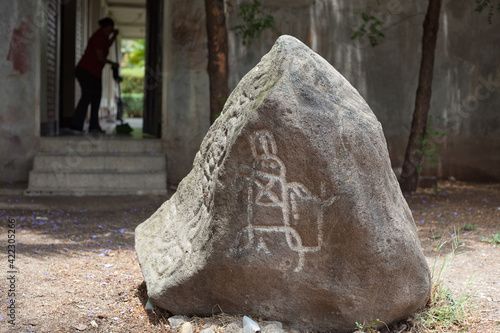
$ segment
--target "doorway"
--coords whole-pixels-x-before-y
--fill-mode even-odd
[[[162,73],[162,50],[163,0],[70,0],[66,1],[48,0],[49,13],[54,13],[49,18],[55,23],[49,26],[48,32],[46,77],[47,85],[46,98],[46,106],[41,111],[41,136],[60,135],[70,127],[75,106],[80,97],[80,88],[74,77],[74,69],[84,51],[88,40],[98,27],[98,20],[103,17],[110,16],[115,22],[115,28],[120,30],[117,40],[119,47],[123,39],[145,40],[145,66],[143,109],[141,126],[145,137],[161,137],[161,78],[157,73]],[[101,119],[116,120],[118,110],[116,100],[118,93],[117,85],[113,81],[111,71],[107,65],[103,71],[103,96],[101,103],[100,115]],[[109,50],[108,59],[119,61],[122,54],[115,54],[115,44]]]

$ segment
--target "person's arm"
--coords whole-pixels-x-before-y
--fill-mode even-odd
[[[109,60],[104,57],[104,53],[102,50],[98,49],[96,49],[97,59],[101,62],[105,64],[111,64],[113,68],[114,67],[119,67],[119,64],[110,60]]]
[[[116,43],[116,38],[120,30],[116,29],[112,31],[114,32],[109,40],[109,48],[115,41]],[[111,60],[106,60],[106,64],[107,63],[111,64],[113,68],[118,68],[119,66],[120,65],[116,62],[110,61]]]
[[[113,34],[110,40],[110,45],[109,43],[110,47],[113,43],[113,41],[114,43],[119,32],[118,28],[117,30],[116,28],[113,32]]]

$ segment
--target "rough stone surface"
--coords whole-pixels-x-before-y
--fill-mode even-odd
[[[427,302],[430,292],[430,272],[422,252],[411,213],[402,195],[391,167],[381,125],[359,93],[327,62],[295,38],[282,35],[260,63],[245,76],[229,98],[221,115],[208,132],[194,161],[193,169],[181,183],[174,196],[136,230],[136,249],[151,302],[176,314],[207,315],[216,304],[225,312],[278,321],[291,328],[323,331],[348,332],[355,329],[355,322],[367,322],[378,319],[387,323],[405,318]]]
[[[273,325],[281,329],[283,328],[283,324],[281,322],[275,321],[263,321],[261,324],[261,326],[265,327],[266,326]]]
[[[184,316],[180,315],[174,315],[176,316],[169,317],[168,320],[169,324],[171,329],[175,329],[179,327],[185,323],[188,322],[188,318]]]
[[[194,329],[193,330],[193,326],[190,322],[186,322],[181,325],[181,332],[179,333],[193,333]]]
[[[271,324],[263,327],[261,332],[264,333],[284,333],[285,331],[280,327],[274,324]]]

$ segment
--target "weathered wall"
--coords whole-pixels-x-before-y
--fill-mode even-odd
[[[163,81],[163,98],[162,137],[167,155],[167,172],[169,182],[178,183],[191,170],[194,157],[210,125],[209,114],[209,84],[207,70],[207,59],[205,9],[204,0],[193,0],[185,1],[171,0],[165,2],[165,9],[164,30],[165,34],[164,47],[164,64],[165,72],[161,74]]]
[[[500,180],[500,21],[500,14],[493,18],[493,24],[488,24],[485,14],[479,15],[472,11],[470,1],[447,1],[444,6],[445,10],[441,20],[442,28],[438,52],[439,56],[435,73],[434,97],[432,103],[432,113],[444,117],[443,129],[447,134],[442,144],[443,156],[440,166],[440,174],[471,180]]]
[[[249,46],[242,46],[241,40],[229,30],[230,63],[231,71],[230,86],[234,87],[247,71],[252,68],[269,49],[280,34],[290,34],[300,39],[328,60],[356,87],[367,101],[383,125],[393,165],[401,166],[411,122],[418,74],[422,28],[427,2],[403,0],[385,0],[369,2],[373,8],[366,8],[368,2],[361,0],[262,0],[265,12],[274,15],[278,28],[276,32],[268,32]],[[435,121],[434,126],[444,130],[446,136],[438,142],[441,156],[438,169],[425,170],[443,177],[454,176],[459,179],[476,180],[500,180],[500,34],[500,15],[494,15],[492,25],[488,24],[486,15],[474,12],[475,1],[465,0],[444,0],[437,54],[431,111],[434,118],[443,117],[444,121]],[[0,181],[27,180],[44,110],[43,77],[45,35],[44,0],[0,1],[0,29],[4,42],[0,47],[0,157]],[[209,103],[204,0],[167,0],[165,4],[164,72],[157,75],[163,79],[162,137],[168,157],[168,173],[170,182],[179,182],[191,169],[193,158],[209,126]],[[385,37],[376,48],[350,38],[361,22],[361,12],[377,13],[386,20]],[[228,28],[242,23],[236,14],[237,7],[243,0],[228,1]]]
[[[234,87],[244,74],[258,62],[261,56],[268,51],[279,34],[290,34],[300,39],[324,57],[352,83],[366,100],[383,126],[394,167],[402,164],[412,118],[419,68],[422,28],[427,2],[400,0],[387,0],[368,2],[361,0],[270,0],[262,1],[264,12],[274,15],[278,32],[267,32],[249,47],[241,46],[241,39],[230,32],[230,46],[231,86]],[[500,180],[500,55],[500,15],[494,16],[492,24],[488,24],[486,15],[474,12],[475,2],[463,0],[458,1],[444,0],[438,42],[431,113],[435,120],[432,127],[442,129],[446,134],[445,138],[435,140],[439,147],[439,165],[437,169],[426,168],[425,173],[470,180]],[[385,37],[374,49],[365,41],[352,41],[351,37],[362,22],[361,12],[376,14],[387,22],[384,32]],[[242,0],[234,0],[229,8],[228,25],[229,29],[242,22],[235,13]]]
[[[0,46],[0,102],[0,154],[1,158],[0,169],[0,181],[24,181],[28,179],[28,173],[32,165],[32,159],[40,127],[40,95],[41,47],[42,31],[45,23],[42,0],[21,0],[17,1],[0,1],[0,10],[2,17],[0,24],[1,38],[3,42]]]

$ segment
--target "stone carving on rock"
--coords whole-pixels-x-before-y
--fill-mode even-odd
[[[338,196],[332,196],[327,199],[322,199],[325,195],[324,183],[321,187],[321,197],[315,197],[304,184],[297,182],[287,182],[287,166],[278,156],[278,148],[272,132],[265,130],[260,130],[253,133],[249,139],[249,143],[254,161],[252,166],[240,165],[241,175],[247,185],[247,226],[239,232],[236,241],[235,251],[244,252],[254,249],[260,254],[270,255],[272,254],[262,237],[258,237],[263,233],[281,233],[285,237],[288,247],[298,255],[298,265],[293,269],[296,273],[303,269],[306,253],[313,253],[319,251],[323,245],[323,209],[333,204]],[[310,226],[316,235],[316,246],[304,246],[300,233],[293,226],[299,223],[301,217],[297,208],[299,203],[305,201],[315,206],[316,216],[315,226]],[[254,217],[254,210],[255,206],[262,207],[277,208],[281,210],[281,220],[271,224],[265,224]],[[246,242],[242,241],[246,238]]]

